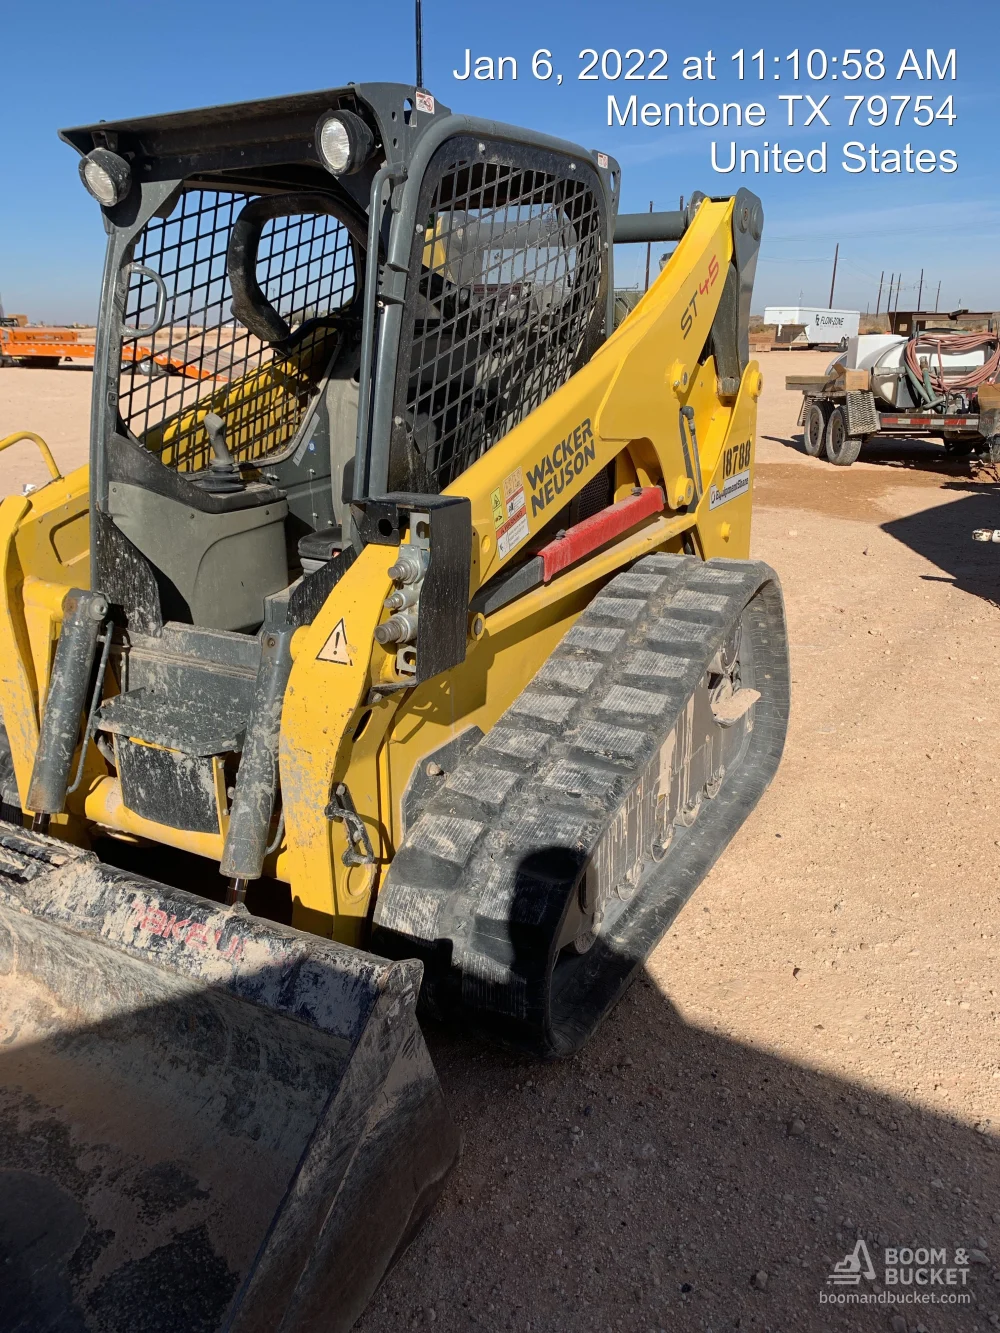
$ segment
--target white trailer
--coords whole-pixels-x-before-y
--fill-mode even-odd
[[[829,346],[846,349],[850,339],[859,335],[860,311],[794,306],[785,307],[773,306],[764,308],[764,324],[778,325],[778,335],[784,325],[801,325],[805,328],[800,340],[796,338],[794,346]]]

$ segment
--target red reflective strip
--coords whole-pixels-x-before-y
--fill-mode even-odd
[[[975,428],[978,424],[978,417],[933,417],[928,415],[920,416],[898,416],[886,414],[880,414],[880,425],[895,425],[925,427],[943,426],[948,427],[968,427]]]
[[[538,553],[543,563],[543,581],[548,582],[556,574],[647,518],[663,511],[665,504],[663,492],[659,487],[650,487],[620,501],[568,529],[563,537],[555,539]]]

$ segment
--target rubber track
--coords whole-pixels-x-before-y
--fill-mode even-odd
[[[782,598],[775,574],[765,564],[658,554],[647,557],[606,585],[491,731],[467,753],[424,809],[397,851],[376,904],[373,949],[390,957],[419,957],[425,964],[423,1010],[544,1056],[567,1054],[588,1038],[752,809],[777,769],[788,721],[789,673]],[[624,912],[579,959],[556,958],[555,946],[567,908],[590,854],[623,802],[649,767],[735,621],[745,610],[743,635],[752,641],[754,688],[761,691],[744,757],[690,828],[679,830],[662,862],[650,863]]]

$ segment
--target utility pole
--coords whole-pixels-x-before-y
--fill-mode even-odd
[[[897,278],[896,295],[895,304],[893,308],[894,312],[898,312],[898,307],[901,288],[901,271]]]
[[[879,313],[884,277],[884,269],[880,275],[880,280],[875,314],[877,318]]]
[[[415,0],[415,32],[416,54],[416,87],[419,89],[423,88],[422,65],[422,23],[421,0]]]
[[[834,292],[839,251],[839,241],[835,247],[835,253],[833,263],[829,304],[829,309],[833,309]]]
[[[920,274],[918,293],[916,308],[919,312],[922,308],[921,304],[922,298],[922,291],[924,275],[924,271],[922,267]]]
[[[650,283],[650,270],[651,248],[651,242],[647,242],[645,270],[645,282],[644,291],[648,291]],[[651,200],[649,204],[649,213],[652,214],[653,210],[653,201]]]
[[[895,279],[895,272],[893,271],[890,275],[890,281],[889,285],[886,309],[887,315],[891,313],[893,291],[893,287]]]
[[[935,300],[935,313],[937,313],[939,308],[939,302],[941,286],[941,281],[939,281],[937,292]]]

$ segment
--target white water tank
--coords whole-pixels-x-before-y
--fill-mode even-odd
[[[904,352],[908,339],[905,335],[872,334],[858,336],[849,340],[847,351],[839,359],[849,369],[865,369],[870,371],[871,389],[880,405],[902,410],[919,405],[905,371]],[[940,357],[926,348],[918,352],[919,364],[943,372],[945,378],[965,375],[983,366],[987,353],[983,348],[957,353],[943,353]]]

